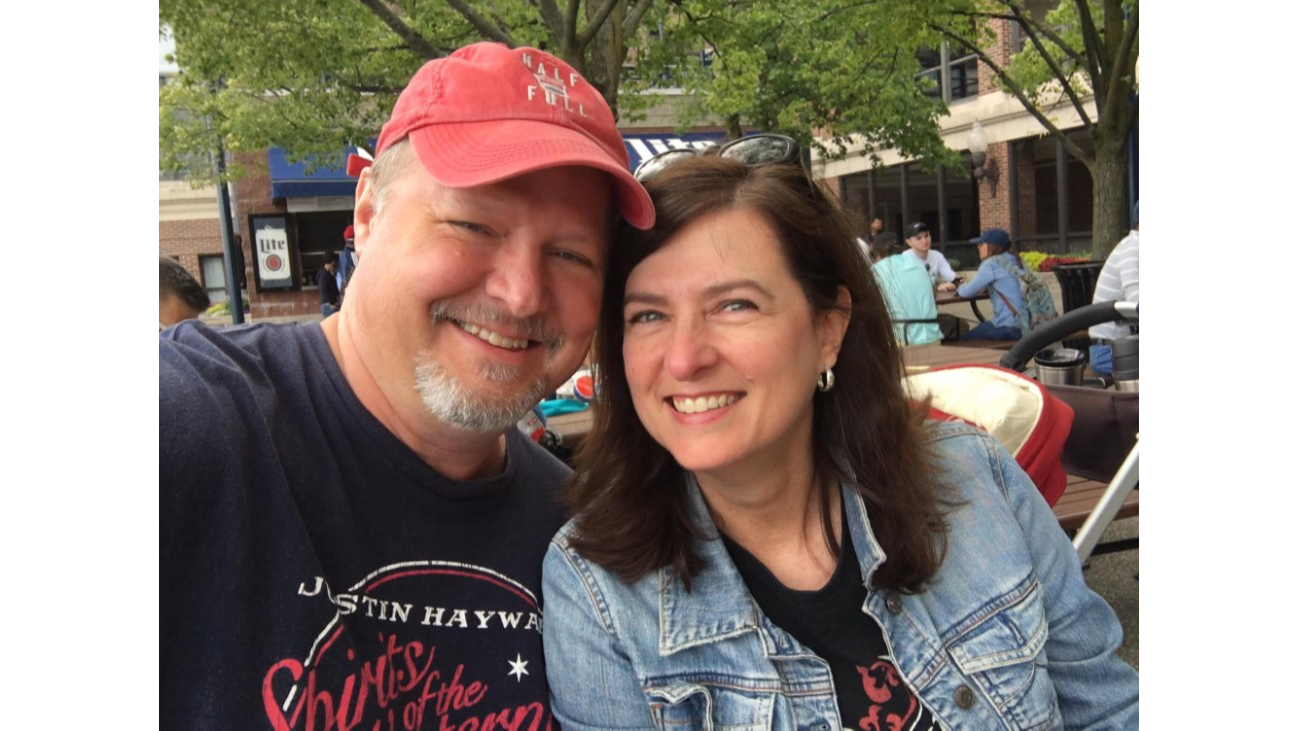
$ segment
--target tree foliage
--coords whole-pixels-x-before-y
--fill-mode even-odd
[[[882,13],[876,4],[857,0],[812,0],[794,3],[783,0],[676,0],[661,16],[636,57],[635,77],[627,88],[646,93],[656,86],[678,87],[687,94],[681,120],[686,125],[710,118],[724,120],[736,135],[742,126],[783,133],[819,148],[831,158],[844,155],[850,142],[863,143],[870,154],[891,148],[932,165],[953,159],[938,137],[938,119],[947,112],[942,103],[924,95],[914,50],[937,33],[926,26],[920,4],[905,12]],[[638,98],[642,107],[653,95]],[[636,103],[627,98],[624,109]]]
[[[164,169],[180,169],[195,153],[216,149],[218,141],[235,151],[282,146],[294,160],[324,154],[331,163],[343,144],[363,144],[377,134],[402,85],[423,62],[480,39],[540,47],[563,57],[600,89],[613,108],[634,115],[656,99],[649,90],[671,84],[689,91],[679,112],[682,125],[722,119],[736,135],[742,127],[782,132],[834,155],[843,153],[850,138],[865,142],[872,151],[893,148],[932,164],[952,158],[936,134],[943,106],[923,94],[916,78],[915,45],[934,34],[919,12],[880,13],[869,3],[851,0],[596,0],[469,0],[281,0],[271,4],[253,0],[161,0],[159,21],[173,28],[181,77],[160,91],[160,151]],[[700,61],[706,48],[711,64]]]

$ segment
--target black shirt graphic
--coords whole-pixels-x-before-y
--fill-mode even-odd
[[[836,569],[826,586],[816,591],[794,591],[780,583],[768,569],[742,547],[723,535],[723,540],[748,589],[766,616],[830,665],[843,727],[865,731],[939,731],[940,726],[904,683],[890,657],[879,625],[862,610],[867,593],[855,555],[846,523],[842,530],[842,549]]]
[[[160,727],[167,729],[365,729],[516,728],[537,730],[552,727],[541,640],[541,558],[565,516],[556,493],[571,472],[516,429],[509,430],[505,474],[473,483],[448,480],[428,466],[373,417],[349,389],[318,325],[257,325],[219,330],[187,322],[160,338]]]

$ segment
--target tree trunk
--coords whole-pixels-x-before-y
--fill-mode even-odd
[[[1094,136],[1095,157],[1092,168],[1093,185],[1092,258],[1101,262],[1129,231],[1123,223],[1127,220],[1126,209],[1127,204],[1126,181],[1126,150],[1121,141],[1117,143]]]

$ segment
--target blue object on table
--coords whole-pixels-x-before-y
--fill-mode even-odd
[[[573,399],[560,398],[560,399],[545,400],[540,403],[540,407],[544,415],[548,418],[561,414],[579,412],[587,409],[589,404]]]

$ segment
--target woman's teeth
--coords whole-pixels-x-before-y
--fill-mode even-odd
[[[672,402],[675,409],[679,412],[686,414],[700,413],[731,405],[736,402],[739,397],[731,393],[730,395],[689,398],[673,398]]]
[[[470,323],[457,323],[462,329],[495,346],[508,349],[519,350],[527,348],[529,341],[525,339],[516,339],[504,337],[497,333]]]

